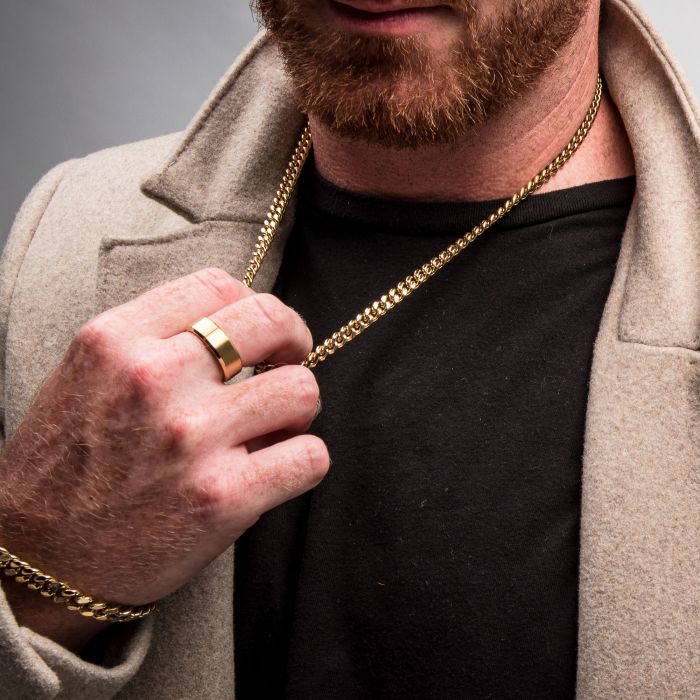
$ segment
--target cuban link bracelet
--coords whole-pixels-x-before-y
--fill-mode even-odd
[[[127,606],[97,601],[65,583],[60,582],[12,554],[5,548],[0,546],[0,571],[4,571],[5,575],[14,579],[16,583],[25,584],[30,589],[38,592],[41,596],[51,599],[56,604],[65,606],[67,610],[75,612],[98,621],[115,622],[128,622],[140,619],[151,613],[156,607],[155,603],[139,606]]]

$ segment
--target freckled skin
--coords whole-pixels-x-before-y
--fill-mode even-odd
[[[222,271],[207,270],[167,284],[88,322],[76,336],[59,366],[50,374],[0,458],[0,540],[14,555],[97,599],[130,605],[145,604],[175,591],[235,541],[264,511],[315,486],[327,472],[328,456],[322,441],[305,433],[316,414],[319,391],[312,373],[298,364],[311,348],[311,336],[300,316],[269,295],[256,295]],[[170,333],[185,318],[209,316],[233,337],[246,366],[268,358],[294,363],[232,385],[223,385],[219,367],[200,341],[189,333]],[[78,649],[101,628],[93,622],[47,606],[45,601],[15,585],[5,585],[19,621],[71,648]],[[135,337],[127,329],[147,326],[141,321],[159,315],[161,322],[161,337]]]

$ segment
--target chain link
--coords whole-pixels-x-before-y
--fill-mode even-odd
[[[252,257],[247,266],[243,281],[246,286],[251,287],[264,259],[270,248],[295,188],[311,147],[311,134],[308,123],[303,130],[269,210],[258,237]]]
[[[602,80],[599,74],[593,100],[583,121],[573,137],[560,154],[522,188],[506,201],[493,213],[409,275],[327,338],[310,353],[301,364],[310,368],[314,368],[357,337],[409,296],[519,204],[549,181],[567,162],[576,152],[590,131],[599,110],[603,88]],[[312,144],[309,124],[304,128],[262,228],[252,257],[246,269],[244,283],[250,287],[273,241],[299,178]],[[256,368],[256,372],[262,372],[275,366],[268,363],[260,363]]]
[[[51,600],[56,604],[65,606],[68,610],[98,621],[117,622],[127,622],[140,619],[151,613],[156,607],[155,603],[138,606],[127,606],[98,601],[65,583],[61,582],[28,564],[9,552],[6,548],[0,546],[0,572],[4,572],[5,576],[13,578],[15,582],[26,585],[30,589],[36,591],[42,596]]]

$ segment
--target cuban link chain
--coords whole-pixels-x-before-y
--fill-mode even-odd
[[[409,275],[358,314],[312,350],[301,364],[312,369],[356,338],[379,319],[408,297],[515,207],[549,181],[568,161],[576,152],[590,131],[599,110],[603,87],[602,80],[599,74],[594,97],[585,118],[568,144],[550,163],[517,192],[508,199],[493,213]],[[303,130],[266,217],[244,276],[244,283],[250,288],[272,244],[297,183],[312,144],[310,128],[308,122]],[[256,368],[257,373],[273,367],[267,363],[260,363]]]

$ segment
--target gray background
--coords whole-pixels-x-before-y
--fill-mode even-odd
[[[0,0],[0,247],[18,206],[35,181],[54,164],[104,147],[183,129],[224,71],[257,30],[246,0],[6,0]],[[696,49],[700,4],[697,0],[638,0],[666,37],[696,89],[700,94],[700,64]]]

